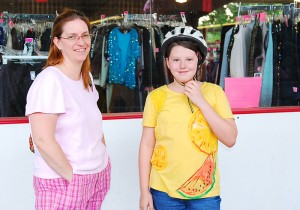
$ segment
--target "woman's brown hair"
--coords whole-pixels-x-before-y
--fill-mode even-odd
[[[53,26],[51,37],[51,41],[48,59],[44,68],[62,63],[63,59],[63,55],[62,54],[52,40],[56,37],[60,37],[63,32],[62,29],[65,23],[76,19],[79,19],[85,22],[88,27],[89,32],[89,34],[91,30],[91,26],[88,18],[83,14],[75,10],[72,10],[68,9],[56,17],[54,21]],[[91,81],[90,80],[89,71],[90,73],[90,59],[88,55],[87,57],[83,63],[81,70],[84,86],[87,90]]]

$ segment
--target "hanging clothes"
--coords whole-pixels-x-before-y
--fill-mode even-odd
[[[266,56],[266,60],[265,67],[263,72],[262,81],[261,93],[260,98],[260,104],[258,104],[262,107],[270,107],[272,103],[273,80],[273,48],[272,29],[272,25],[273,24],[269,23],[268,40],[268,46]]]
[[[0,45],[4,45],[4,31],[2,26],[0,26]]]
[[[231,52],[230,69],[230,73],[231,77],[244,77],[246,76],[248,71],[247,67],[249,56],[249,52],[251,36],[251,29],[245,25],[241,25],[237,34],[234,35],[234,41],[233,46]]]
[[[220,54],[219,59],[219,65],[220,73],[218,74],[217,83],[218,84],[220,84],[221,76],[222,72],[223,58],[225,55],[226,58],[226,54],[224,55],[225,47],[225,41],[227,32],[232,29],[232,26],[223,26],[221,30],[221,41],[219,56]],[[227,52],[228,44],[229,40],[228,42],[227,40],[226,50]]]
[[[220,73],[220,79],[219,84],[224,90],[225,88],[225,77],[228,77],[229,73],[228,72],[228,53],[227,55],[231,36],[233,32],[233,28],[232,28],[226,32],[224,40],[223,53],[222,59],[222,63]]]
[[[231,34],[229,39],[228,48],[227,46],[226,56],[228,68],[228,74],[227,76],[231,77],[230,72],[230,67],[232,50],[234,43],[234,39],[235,41],[234,35],[238,33],[240,26],[239,24],[238,24],[234,26]]]
[[[282,32],[281,34],[282,38],[281,41],[282,45],[281,49],[282,61],[280,66],[281,100],[281,106],[292,105],[299,105],[299,94],[300,82],[299,77],[300,79],[299,71],[300,73],[299,66],[299,62],[296,58],[297,58],[297,40],[296,42],[297,37],[296,35],[297,33],[295,29],[293,20],[289,19],[285,15],[285,20],[281,24],[281,28]]]
[[[51,28],[46,28],[44,32],[42,34],[40,40],[41,38],[41,46],[40,51],[48,51],[50,50],[51,38]]]
[[[136,87],[136,62],[140,54],[140,48],[138,38],[138,34],[136,29],[132,27],[126,33],[122,33],[118,27],[115,27],[110,33],[108,42],[109,64],[110,62],[109,69],[109,83],[122,84],[132,89]]]
[[[8,63],[0,66],[0,117],[10,117],[25,116],[25,111],[26,99],[27,93],[34,79],[32,75],[37,75],[41,71],[43,66],[45,65],[45,60],[44,62],[32,64],[28,63],[19,63],[12,61],[8,61]]]
[[[282,54],[282,45],[281,28],[281,24],[280,20],[274,20],[272,24],[273,24],[272,28],[273,50],[273,87],[272,102],[272,106],[280,106],[281,104],[281,84],[280,80],[281,76],[281,72]]]
[[[263,40],[262,34],[262,30],[260,24],[259,16],[258,15],[255,19],[251,35],[250,47],[249,51],[248,70],[248,75],[249,77],[253,77],[254,75],[254,73],[258,73],[262,65],[262,38]]]

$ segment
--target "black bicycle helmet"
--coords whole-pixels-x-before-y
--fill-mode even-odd
[[[175,41],[190,41],[194,42],[199,49],[200,54],[202,59],[199,62],[199,64],[202,64],[205,60],[207,53],[207,44],[201,32],[189,26],[184,26],[186,27],[176,27],[174,30],[170,31],[166,34],[161,47],[161,52],[163,57],[165,57],[166,50],[170,44],[174,42]]]

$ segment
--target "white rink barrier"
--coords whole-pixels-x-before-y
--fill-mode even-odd
[[[300,172],[300,138],[299,133],[300,112],[284,112],[282,113],[234,114],[239,131],[236,145],[229,149],[220,144],[219,151],[219,164],[221,176],[221,210],[299,210],[300,180],[298,176]],[[142,121],[141,116],[130,119],[105,119],[103,123],[107,146],[111,157],[112,173],[111,188],[103,204],[102,210],[139,210],[138,150],[142,127]],[[1,168],[0,179],[0,209],[7,210],[34,210],[34,194],[32,184],[32,154],[28,148],[29,123],[0,123],[0,164]]]

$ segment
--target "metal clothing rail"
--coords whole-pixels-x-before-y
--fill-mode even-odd
[[[294,9],[294,3],[287,4],[281,5],[241,5],[241,3],[240,2],[238,13],[239,13],[238,16],[240,16],[240,12],[243,11],[251,11],[255,10],[268,11],[282,10],[286,12],[293,11]]]
[[[125,15],[123,14],[120,16],[115,16],[107,17],[102,19],[91,21],[91,25],[98,24],[107,21],[109,21],[114,20],[112,21],[118,20],[122,20],[127,22],[142,21],[149,21],[156,23],[158,20],[158,22],[171,21],[182,21],[181,17],[177,17],[176,15],[159,15],[158,17],[157,13],[152,13],[154,14],[126,14],[126,21],[125,19]]]
[[[2,62],[3,64],[7,64],[7,61],[10,60],[15,60],[13,59],[20,60],[44,60],[48,58],[48,56],[31,56],[15,55],[2,55]]]
[[[93,21],[90,22],[91,25],[97,24],[101,23],[105,21],[118,20],[125,18],[122,16],[110,16],[112,17],[108,17],[101,19]]]
[[[151,21],[149,20],[154,19],[155,22],[157,18],[157,14],[155,13],[152,14],[128,14],[127,17],[128,21],[132,21],[130,22],[137,21]]]
[[[55,14],[34,14],[18,13],[9,13],[6,11],[4,12],[3,13],[3,17],[12,18],[29,19],[36,19],[41,20],[45,19],[50,20],[52,19],[53,21],[56,16]]]

